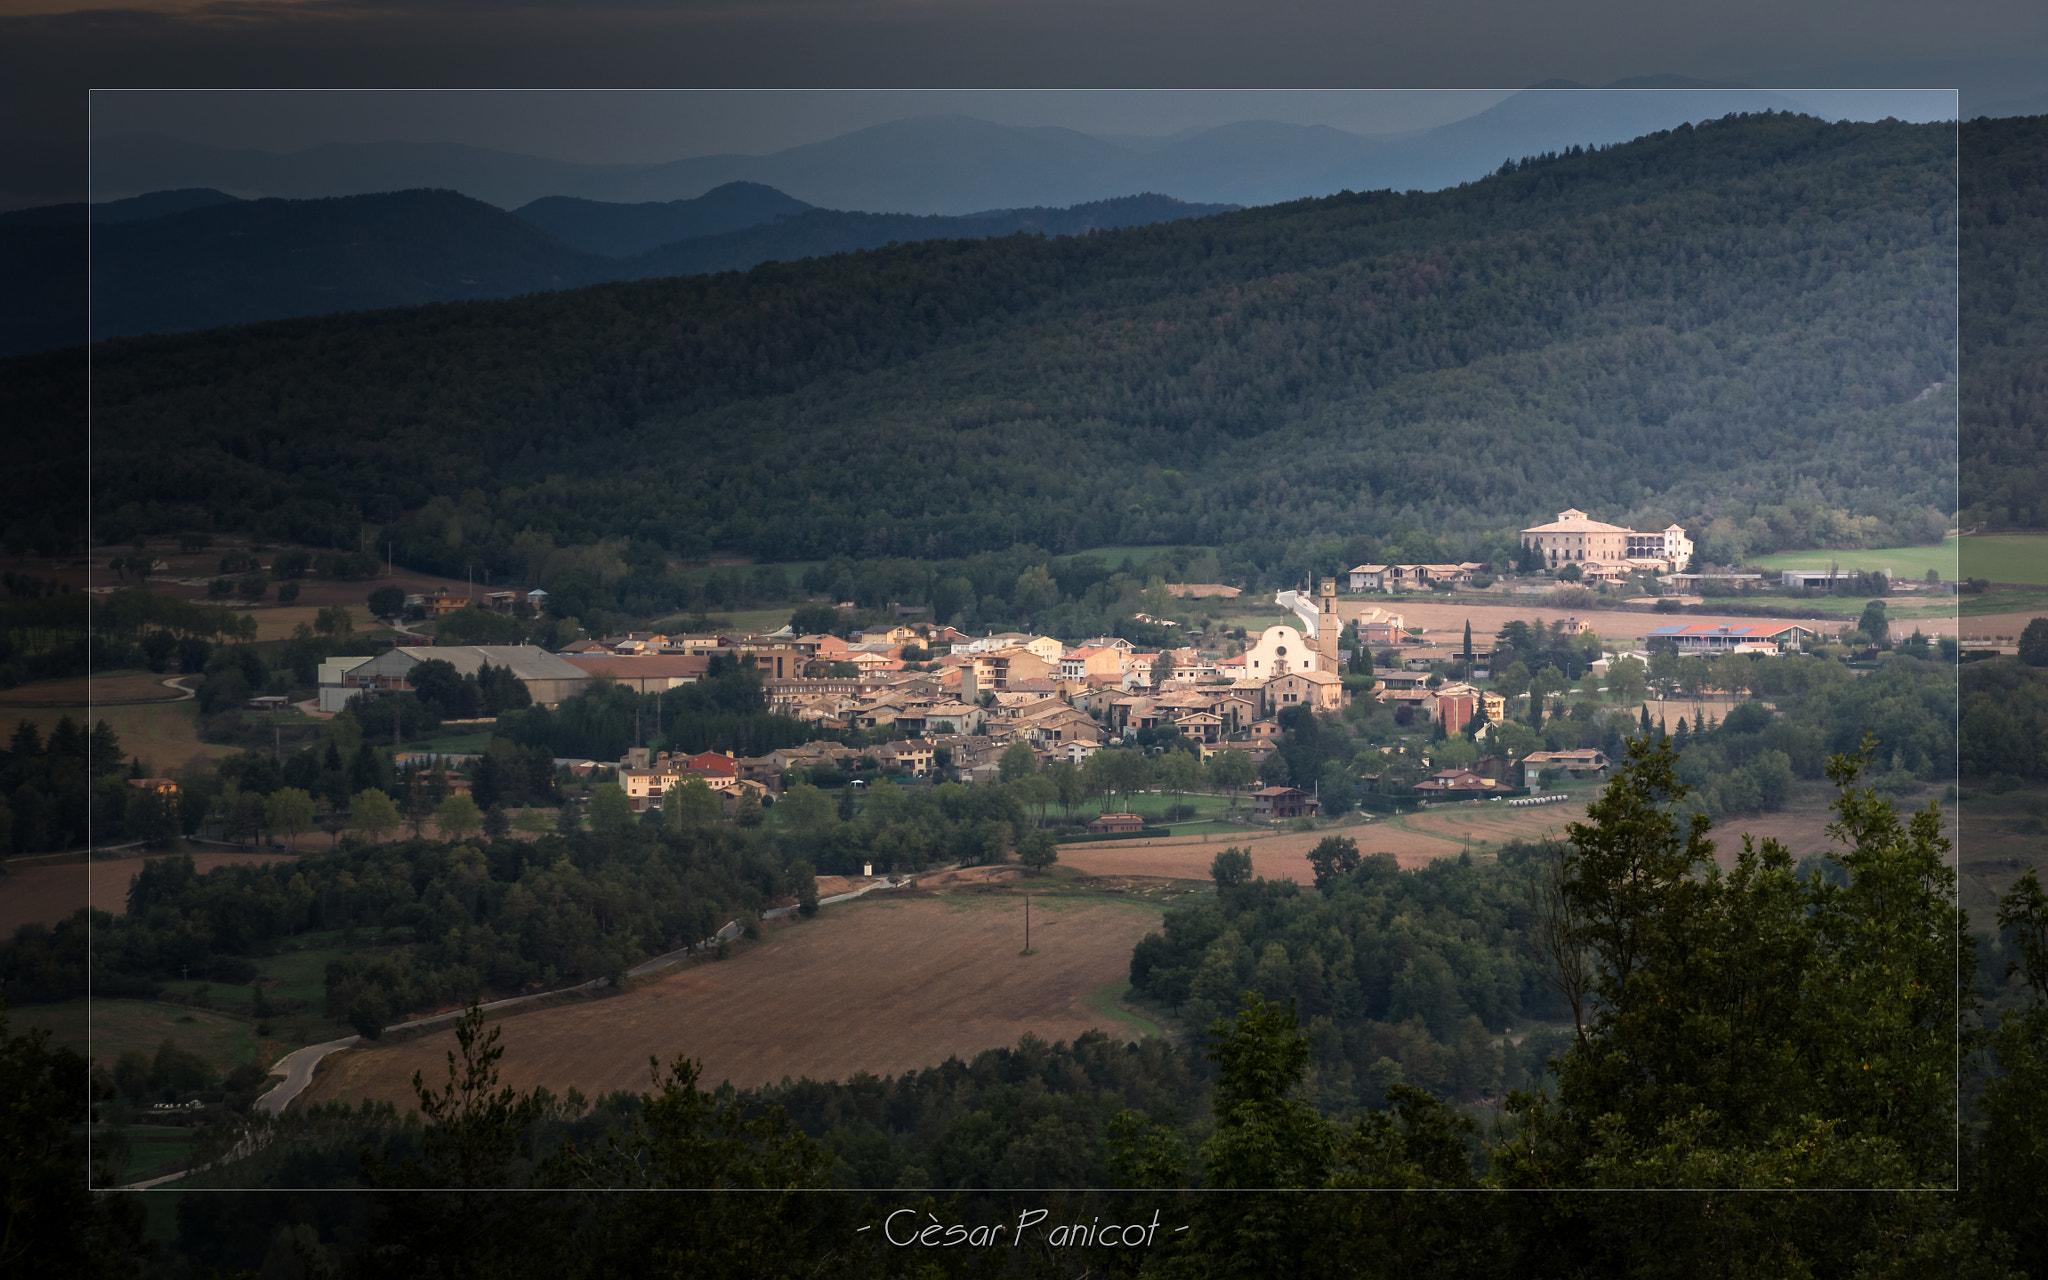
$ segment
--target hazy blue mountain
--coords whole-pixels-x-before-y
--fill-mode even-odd
[[[698,225],[713,225],[746,209],[794,208],[800,212],[720,235],[692,237],[625,258],[583,251],[524,219],[455,192],[426,190],[301,201],[274,199],[220,203],[157,218],[95,227],[94,332],[98,338],[181,332],[281,318],[437,302],[476,301],[613,281],[741,269],[769,260],[791,261],[916,240],[992,237],[1020,232],[1059,235],[1202,216],[1235,206],[1192,205],[1151,194],[1071,207],[988,210],[967,218],[815,210],[766,187],[734,188],[700,206]],[[0,328],[0,353],[26,352],[79,342],[85,332],[83,227],[26,226],[0,229],[0,274],[9,298],[34,299]],[[644,206],[610,206],[584,201],[554,206],[552,212],[594,236],[607,227],[617,236],[659,220]],[[652,208],[673,218],[672,205]]]
[[[90,206],[92,221],[101,225],[150,219],[218,204],[236,202],[238,198],[210,188],[189,188],[148,193],[140,196],[101,202]],[[88,205],[82,201],[0,213],[0,228],[20,226],[83,226],[87,219]]]
[[[268,199],[205,208],[96,230],[93,281],[95,337],[183,331],[262,320],[398,305],[504,297],[586,283],[595,262],[516,217],[453,191],[424,190],[304,201]]]
[[[328,144],[289,154],[209,146],[156,135],[96,139],[93,158],[94,189],[109,192],[140,193],[182,187],[209,186],[241,195],[303,199],[427,188],[451,189],[502,208],[516,207],[548,195],[573,192],[580,185],[624,166],[578,164],[452,143],[385,142],[364,144]]]
[[[677,242],[620,263],[617,279],[636,279],[745,269],[766,261],[792,261],[921,240],[987,238],[1021,232],[1057,236],[1206,216],[1240,208],[1234,205],[1192,205],[1153,193],[1077,205],[1066,209],[1036,208],[985,211],[967,217],[851,212],[816,209],[724,235]]]
[[[563,196],[550,196],[514,209],[513,214],[581,251],[613,257],[632,256],[677,241],[720,235],[772,221],[777,217],[802,213],[814,206],[755,182],[732,182],[716,188],[695,199],[626,204]]]
[[[579,187],[574,194],[613,201],[675,199],[736,179],[764,183],[816,206],[882,212],[960,215],[991,207],[1072,205],[1155,187],[1135,178],[1134,155],[1123,147],[1065,128],[1014,128],[965,116],[934,116],[895,121],[758,157],[725,155],[682,159],[632,172],[603,175]]]
[[[553,196],[616,204],[664,204],[695,199],[736,181],[770,186],[803,203],[824,208],[960,216],[996,207],[1066,207],[1151,190],[1190,202],[1264,204],[1348,190],[1434,189],[1481,177],[1507,159],[1580,145],[1606,144],[1735,112],[1801,109],[1795,96],[1764,90],[1716,91],[1684,84],[1625,94],[1565,86],[1520,93],[1473,117],[1413,135],[1372,138],[1326,127],[1252,120],[1155,139],[1101,138],[1062,128],[1018,128],[958,115],[899,120],[765,155],[713,154],[648,165],[581,165],[451,144],[380,143],[324,146],[286,156],[145,138],[110,139],[96,145],[95,180],[101,190],[143,190],[205,184],[232,192],[301,198],[431,186],[453,189],[508,209]],[[645,234],[624,242],[651,249]]]

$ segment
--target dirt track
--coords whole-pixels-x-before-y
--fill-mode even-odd
[[[589,1097],[613,1089],[647,1090],[649,1055],[666,1062],[681,1053],[704,1062],[704,1081],[756,1085],[795,1076],[841,1080],[859,1072],[899,1073],[1016,1042],[1028,1030],[1050,1041],[1069,1040],[1092,1026],[1127,1034],[1128,1027],[1088,1006],[1089,996],[1127,980],[1131,948],[1159,923],[1156,910],[1097,897],[1032,900],[1032,956],[1021,956],[1024,907],[1018,896],[865,898],[777,930],[727,962],[707,962],[616,997],[524,1014],[503,1021],[502,1079],[515,1087],[579,1088]],[[370,1097],[411,1104],[410,1076],[420,1069],[431,1084],[443,1080],[452,1031],[399,1044],[354,1050],[330,1060],[306,1096],[310,1101]]]
[[[75,863],[11,868],[8,875],[0,881],[0,938],[10,937],[19,925],[32,922],[54,923],[87,904],[89,876],[91,905],[114,914],[125,914],[127,889],[145,859],[120,859],[90,863]],[[192,855],[195,868],[201,873],[229,863],[267,863],[286,856],[278,853],[199,853]]]

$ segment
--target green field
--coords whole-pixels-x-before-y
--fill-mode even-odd
[[[1086,558],[1113,565],[1128,557],[1141,569],[1155,559],[1183,549],[1198,557],[1214,552],[1216,547],[1188,545],[1182,546],[1109,546],[1090,548],[1069,555],[1054,557],[1055,561],[1073,560]]]
[[[2028,613],[2048,613],[2048,591],[2020,589],[2008,591],[1995,591],[1977,595],[1959,595],[1959,615],[1966,617]]]
[[[729,632],[765,633],[776,630],[788,623],[794,610],[801,605],[793,603],[772,608],[755,610],[721,611],[707,615],[714,632]],[[696,614],[678,614],[660,620],[653,624],[655,630],[679,632]]]
[[[1107,986],[1091,994],[1086,1002],[1091,1009],[1132,1029],[1140,1035],[1157,1037],[1163,1034],[1162,1027],[1119,1003],[1131,990],[1131,984],[1126,981]]]
[[[207,1060],[223,1075],[236,1066],[256,1061],[258,1048],[254,1022],[202,1009],[191,1009],[150,1001],[101,999],[89,1003],[83,1000],[24,1006],[10,1013],[16,1027],[40,1026],[51,1030],[53,1043],[66,1045],[108,1066],[124,1051],[135,1049],[153,1056],[159,1044],[168,1038]],[[230,994],[217,987],[215,993]]]
[[[1833,563],[1843,572],[1887,570],[1895,577],[1923,579],[1930,568],[1937,570],[1944,582],[1955,581],[1964,574],[1958,567],[1958,538],[1950,537],[1939,546],[1929,546],[1858,550],[1823,550],[1788,552],[1757,558],[1753,563],[1772,570],[1825,570]],[[1970,570],[1971,576],[1986,576],[1979,570]],[[1992,539],[1971,539],[1973,543]],[[2018,581],[2032,581],[2036,579],[2014,579]]]
[[[1986,579],[1995,583],[2048,586],[2048,535],[1991,535],[1966,538],[1963,545],[1961,576]]]

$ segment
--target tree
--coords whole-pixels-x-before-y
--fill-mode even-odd
[[[819,896],[814,867],[808,860],[798,860],[790,865],[788,874],[793,894],[798,899],[800,914],[808,918],[816,915],[819,908]]]
[[[1237,748],[1228,748],[1213,755],[1208,763],[1209,779],[1212,787],[1232,792],[1233,808],[1236,801],[1235,793],[1251,783],[1257,776],[1257,771],[1248,752]]]
[[[1041,872],[1056,862],[1058,857],[1058,843],[1051,831],[1035,830],[1026,834],[1018,847],[1019,861],[1032,872]]]
[[[539,836],[547,831],[549,825],[545,816],[530,804],[523,805],[511,821],[513,828],[529,838]]]
[[[1156,692],[1164,690],[1168,681],[1172,680],[1175,665],[1172,653],[1162,649],[1153,664],[1150,672],[1151,688]]]
[[[589,821],[593,830],[603,833],[616,832],[631,826],[634,820],[632,805],[624,790],[616,782],[604,782],[592,789],[589,807]]]
[[[743,829],[752,829],[760,826],[764,819],[763,808],[754,791],[749,787],[740,797],[735,807],[734,820],[735,825]]]
[[[1019,739],[1004,750],[998,760],[999,780],[1008,783],[1036,772],[1038,765],[1037,757],[1028,743]]]
[[[702,778],[694,776],[668,789],[663,800],[664,820],[669,829],[679,831],[709,826],[723,817],[722,801]]]
[[[1212,1102],[1216,1133],[1201,1149],[1207,1187],[1235,1189],[1314,1187],[1324,1184],[1333,1150],[1332,1133],[1317,1111],[1299,1094],[1311,1060],[1309,1038],[1292,1011],[1249,991],[1242,996],[1236,1016],[1211,1023],[1208,1058],[1220,1068]]]
[[[460,841],[481,828],[483,815],[474,801],[467,793],[457,792],[448,796],[435,807],[433,815],[437,831],[444,840]]]
[[[283,787],[271,794],[266,801],[266,825],[273,834],[283,836],[288,842],[313,827],[317,809],[312,796],[297,787]]]
[[[2037,617],[2030,620],[2021,632],[2018,643],[2018,660],[2026,665],[2038,667],[2048,666],[2048,618]]]
[[[394,585],[385,585],[370,592],[367,599],[367,607],[374,616],[388,620],[396,618],[404,610],[405,600],[405,593],[402,588]]]
[[[1177,810],[1182,796],[1201,787],[1206,777],[1202,764],[1193,752],[1173,749],[1165,752],[1158,760],[1157,779],[1161,788],[1172,795]]]
[[[1506,1186],[1915,1186],[1944,1184],[1954,1178],[1955,1029],[1974,966],[1974,949],[1958,947],[1960,921],[1938,810],[1931,806],[1903,824],[1888,802],[1858,783],[1872,752],[1831,759],[1828,775],[1839,785],[1832,874],[1799,876],[1781,845],[1746,841],[1728,873],[1716,867],[1704,815],[1687,816],[1677,756],[1667,743],[1637,740],[1584,823],[1571,823],[1562,879],[1537,931],[1552,959],[1583,954],[1583,990],[1592,1008],[1569,1052],[1555,1061],[1556,1093],[1513,1097],[1519,1131],[1494,1153],[1493,1166]]]
[[[1608,691],[1613,698],[1624,705],[1638,704],[1643,702],[1647,692],[1647,669],[1641,660],[1633,657],[1616,658],[1609,664],[1607,675]]]
[[[383,790],[365,789],[353,795],[349,807],[349,826],[373,841],[381,841],[401,825],[401,818],[396,805]]]
[[[353,630],[353,623],[349,608],[345,605],[335,605],[321,608],[316,615],[314,626],[318,633],[339,639],[350,635]]]
[[[1249,882],[1253,876],[1253,863],[1248,853],[1235,845],[1220,852],[1212,862],[1211,875],[1219,890],[1236,887]]]
[[[2029,1275],[2041,1275],[2048,1264],[2048,1209],[2040,1195],[2043,1179],[2048,1177],[2048,898],[2034,869],[2028,868],[1999,901],[1996,919],[2003,937],[2010,939],[2014,958],[2008,962],[2006,976],[2021,978],[2027,1002],[2001,1013],[1987,1039],[1998,1072],[1986,1082],[1980,1108],[1985,1120],[1975,1162],[1984,1220],[1995,1223],[2014,1237],[2021,1265]]]
[[[69,1047],[49,1047],[50,1032],[39,1028],[11,1036],[6,1005],[0,1001],[0,1133],[0,1274],[57,1277],[122,1276],[134,1274],[142,1251],[140,1208],[120,1197],[97,1195],[90,1188],[118,1186],[126,1146],[101,1136],[89,1160],[84,1131],[98,1104],[112,1097],[111,1086],[91,1077],[87,1060]]]
[[[836,815],[832,804],[819,789],[806,783],[798,783],[787,788],[776,806],[780,823],[789,829],[810,836],[823,835],[836,821]]]
[[[1307,856],[1313,870],[1315,887],[1321,892],[1328,893],[1340,881],[1363,864],[1355,841],[1347,837],[1330,836],[1319,842]]]
[[[1860,617],[1857,629],[1865,633],[1874,645],[1881,649],[1890,649],[1890,644],[1888,632],[1889,626],[1886,614],[1886,606],[1884,600],[1870,600],[1865,606]]]

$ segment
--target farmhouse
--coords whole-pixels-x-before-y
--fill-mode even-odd
[[[1143,818],[1137,814],[1127,813],[1105,813],[1087,824],[1087,831],[1092,834],[1127,833],[1141,832],[1144,822]]]
[[[1284,787],[1267,787],[1252,793],[1254,816],[1262,818],[1289,819],[1300,817],[1314,817],[1319,809],[1319,801],[1297,789]]]
[[[1440,795],[1456,793],[1467,796],[1489,794],[1510,789],[1474,771],[1466,769],[1450,769],[1437,772],[1429,778],[1415,784],[1414,790],[1427,794]]]
[[[1604,753],[1596,748],[1583,748],[1574,750],[1532,752],[1521,761],[1525,779],[1531,776],[1529,772],[1532,768],[1538,773],[1546,767],[1564,768],[1572,778],[1605,778],[1610,763]]]

